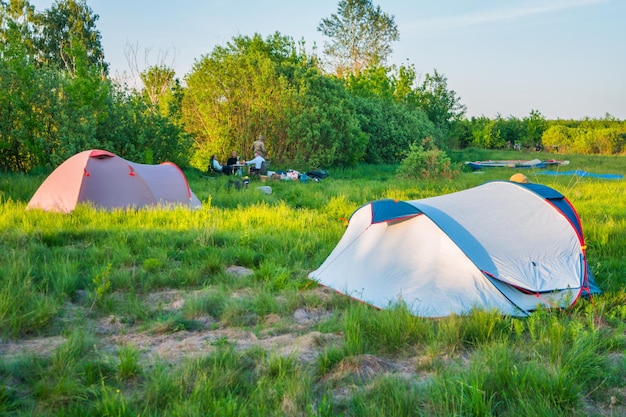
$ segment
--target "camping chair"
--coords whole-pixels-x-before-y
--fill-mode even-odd
[[[226,172],[226,165],[222,167],[222,171],[217,170],[214,166],[214,162],[215,158],[212,156],[209,163],[207,171],[207,174],[210,176],[215,177],[221,174],[228,175],[232,174],[232,171],[233,173],[232,167],[228,167]]]
[[[213,165],[213,161],[214,159],[215,158],[211,157],[207,169],[207,175],[211,177],[217,177],[221,172],[216,170]]]
[[[250,169],[250,176],[260,178],[261,175],[267,175],[268,169],[269,171],[270,161],[266,160],[264,160],[261,165],[260,169],[256,170],[257,169]]]
[[[267,175],[269,169],[270,163],[270,161],[269,160],[265,160],[264,162],[263,160],[261,167],[259,171],[259,175]]]

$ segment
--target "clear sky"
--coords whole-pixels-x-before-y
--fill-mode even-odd
[[[385,12],[394,16],[400,35],[389,64],[413,64],[420,76],[437,71],[447,77],[449,89],[454,90],[467,108],[468,117],[475,116],[524,118],[536,109],[549,119],[603,118],[607,113],[626,121],[626,0],[372,0]],[[131,73],[125,51],[130,45],[139,51],[137,55],[140,71],[150,65],[165,64],[173,67],[181,80],[192,70],[194,62],[211,53],[215,46],[224,44],[235,36],[261,34],[264,38],[277,31],[297,41],[303,39],[309,51],[315,44],[320,54],[327,39],[316,29],[321,20],[337,12],[338,0],[175,0],[87,0],[88,5],[99,18],[96,25],[101,34],[106,60],[111,66],[111,76],[123,78]],[[39,12],[49,7],[53,0],[30,0]]]

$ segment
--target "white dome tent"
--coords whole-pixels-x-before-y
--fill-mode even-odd
[[[380,308],[387,308],[393,303],[404,302],[415,316],[434,317],[469,313],[473,308],[496,309],[504,314],[522,316],[542,305],[546,307],[565,307],[574,303],[580,295],[598,292],[586,261],[584,237],[576,211],[564,196],[547,186],[503,181],[494,181],[466,190],[441,196],[412,201],[380,200],[366,204],[354,212],[344,235],[325,262],[308,276],[321,284]]]

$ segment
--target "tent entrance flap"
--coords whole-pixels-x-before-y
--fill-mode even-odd
[[[399,220],[412,217],[422,213],[417,207],[403,201],[388,199],[378,200],[371,203],[372,213],[371,223],[378,223]]]

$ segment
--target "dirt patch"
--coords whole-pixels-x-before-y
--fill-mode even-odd
[[[318,332],[317,325],[331,316],[333,312],[323,308],[300,308],[287,317],[272,313],[262,317],[263,330],[255,332],[244,328],[227,326],[211,317],[197,317],[193,320],[201,325],[195,331],[183,330],[159,333],[141,326],[124,322],[119,316],[113,315],[86,320],[98,341],[98,351],[116,358],[120,347],[133,346],[140,352],[140,364],[148,369],[157,363],[180,364],[187,360],[202,357],[227,344],[242,352],[256,347],[281,356],[295,358],[302,363],[312,363],[329,348],[341,346],[343,335]],[[323,377],[334,386],[333,393],[336,399],[348,398],[376,378],[385,374],[392,374],[418,384],[431,380],[435,367],[433,354],[403,358],[389,358],[363,354],[345,357]],[[0,356],[7,360],[27,356],[47,357],[53,354],[66,340],[63,336],[55,335],[47,337],[33,337],[16,340],[0,339]],[[626,415],[626,389],[611,389],[601,400],[586,399],[582,405],[590,414],[615,415]],[[189,291],[167,290],[146,295],[146,304],[160,311],[179,311],[184,308],[185,300],[199,295]],[[79,301],[75,304],[69,303],[65,306],[62,321],[81,320],[89,316],[89,303]],[[609,356],[610,363],[620,366],[624,359],[623,353]],[[321,297],[330,296],[324,289],[312,289]],[[446,355],[438,354],[437,360],[453,360]],[[467,357],[460,355],[455,360],[468,361]]]
[[[299,308],[289,317],[271,314],[262,317],[263,330],[255,332],[239,327],[229,327],[210,317],[195,317],[194,322],[201,324],[199,329],[160,332],[127,322],[115,314],[87,320],[87,324],[98,340],[98,351],[116,358],[120,347],[133,346],[139,351],[141,366],[150,367],[157,363],[179,364],[186,360],[204,356],[228,343],[237,350],[242,351],[257,347],[281,356],[292,357],[303,363],[314,362],[327,348],[340,346],[344,335],[323,333],[316,330],[317,324],[331,316],[333,312],[322,308]],[[393,372],[408,376],[415,376],[415,359],[392,360],[379,358],[371,355],[360,355],[343,361],[329,378],[341,379],[348,375],[360,379],[370,379],[381,373]],[[28,355],[49,356],[67,339],[60,336],[26,338],[18,340],[0,340],[0,355],[6,358]],[[181,311],[185,305],[185,300],[200,295],[201,291],[164,290],[146,295],[145,302],[155,310],[172,312]],[[82,320],[89,315],[89,303],[80,297],[76,304],[69,303],[65,306],[62,321]],[[330,297],[332,293],[323,288],[316,289],[306,296]],[[246,272],[238,270],[231,273],[242,274]]]
[[[262,318],[267,329],[259,334],[240,328],[223,326],[211,317],[198,317],[193,320],[201,325],[201,329],[192,331],[183,330],[160,333],[124,322],[121,317],[114,315],[88,320],[88,326],[99,340],[99,351],[115,356],[121,346],[135,346],[139,351],[144,365],[152,364],[156,360],[175,364],[187,359],[205,355],[226,343],[232,344],[237,350],[246,350],[256,346],[285,356],[297,356],[301,361],[308,362],[315,360],[321,350],[332,344],[340,343],[341,335],[324,334],[317,331],[308,331],[309,328],[333,313],[323,309],[298,309],[288,319],[275,314],[270,314]],[[66,339],[60,336],[23,338],[18,340],[0,340],[0,355],[6,358],[25,355],[50,356]],[[186,300],[197,295],[202,291],[188,291],[167,290],[148,294],[145,299],[147,304],[161,311],[179,311],[183,309]],[[65,322],[88,316],[88,302],[68,303],[64,306],[65,315],[60,321]],[[286,327],[282,323],[279,335],[272,330],[272,325],[287,321],[293,323]],[[246,271],[236,270],[239,275]]]
[[[7,359],[19,356],[32,356],[30,355],[46,357],[51,355],[60,345],[67,340],[61,336],[53,336],[51,337],[41,337],[25,339],[21,339],[16,341],[10,340],[0,340],[0,356]]]

